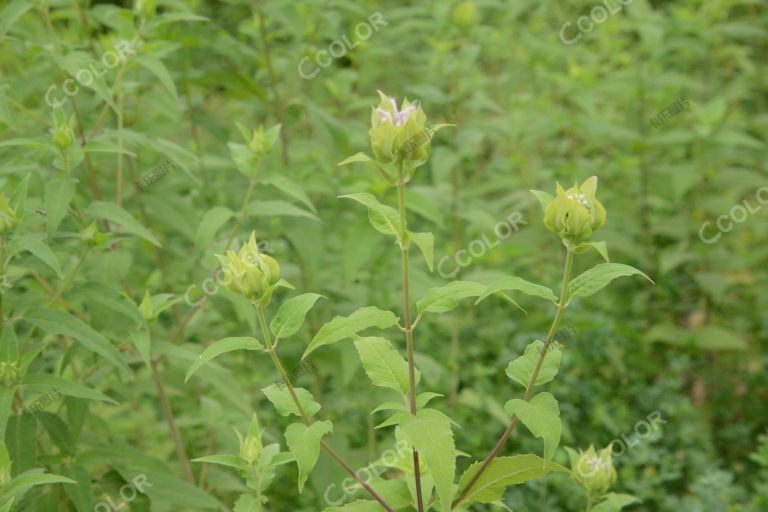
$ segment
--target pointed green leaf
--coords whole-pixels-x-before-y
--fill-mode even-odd
[[[129,212],[113,203],[101,201],[92,202],[87,211],[88,214],[98,218],[107,220],[121,225],[126,232],[136,235],[148,241],[156,246],[161,247],[162,245],[157,238],[132,215]]]
[[[354,343],[360,356],[365,371],[374,385],[396,390],[405,396],[409,390],[409,375],[407,362],[392,345],[390,341],[379,337],[357,337]],[[420,379],[420,374],[417,369],[416,380]]]
[[[214,237],[218,231],[234,214],[229,208],[218,206],[207,211],[204,215],[198,226],[195,238],[195,243],[197,247],[205,247]]]
[[[641,271],[628,265],[616,263],[602,263],[588,270],[572,280],[569,286],[569,292],[571,297],[575,297],[579,296],[584,297],[590,296],[603,288],[616,278],[634,275],[640,275],[644,277],[652,283],[654,282],[645,274]]]
[[[456,464],[456,451],[451,426],[451,420],[441,412],[433,409],[421,409],[415,416],[410,414],[403,414],[400,420],[400,425],[409,440],[423,458],[433,477],[437,493],[440,498],[441,512],[450,512]]]
[[[251,337],[228,337],[220,340],[206,348],[186,373],[185,382],[201,367],[220,355],[237,350],[265,351],[264,347],[258,339]]]
[[[444,313],[453,310],[461,300],[470,297],[476,297],[482,294],[488,288],[484,284],[468,281],[455,281],[443,286],[428,289],[417,303],[417,309],[420,314],[424,312]]]
[[[74,196],[77,180],[61,176],[58,176],[45,183],[45,201],[47,230],[49,234],[55,232],[66,215],[71,201]]]
[[[422,253],[427,264],[429,271],[433,273],[434,267],[434,236],[432,233],[428,232],[421,233],[409,232],[411,238],[420,250]]]
[[[536,198],[539,202],[544,211],[549,204],[554,198],[551,194],[542,191],[536,190],[529,190]]]
[[[493,294],[502,291],[520,291],[528,295],[540,297],[555,303],[559,300],[554,292],[550,289],[542,285],[537,284],[515,276],[510,276],[496,282],[489,286],[476,302],[476,304]]]
[[[487,467],[465,498],[466,502],[492,503],[502,499],[506,487],[519,484],[542,477],[551,472],[558,472],[569,473],[568,469],[553,462],[546,462],[541,458],[532,454],[527,454],[509,457],[496,457]],[[482,462],[478,461],[470,466],[460,478],[459,489],[464,489],[482,466]]]
[[[116,367],[129,374],[130,372],[120,353],[106,337],[92,329],[87,323],[65,312],[47,309],[28,310],[24,315],[25,320],[51,334],[71,337],[76,340],[87,349],[102,356]]]
[[[531,432],[534,436],[542,438],[544,443],[544,459],[550,462],[560,441],[561,435],[561,424],[560,413],[557,401],[551,393],[544,392],[536,395],[528,402],[518,399],[509,400],[505,406],[506,413],[511,416],[516,415],[520,420]]]
[[[544,342],[537,340],[526,347],[523,355],[510,362],[506,370],[506,374],[514,381],[526,388],[544,348]],[[557,342],[553,342],[549,346],[534,386],[538,386],[552,381],[558,372],[561,359],[561,351]]]
[[[298,484],[299,492],[302,492],[306,481],[314,468],[318,459],[320,450],[320,443],[323,436],[333,432],[333,424],[329,421],[322,421],[314,423],[308,427],[301,423],[295,423],[288,426],[285,433],[286,442],[297,463],[299,471]]]
[[[275,408],[278,413],[283,416],[288,416],[293,415],[301,417],[301,413],[296,405],[288,388],[282,383],[276,383],[262,389],[262,391]],[[314,416],[322,407],[315,401],[313,395],[306,389],[295,387],[294,390],[303,410],[308,417]]]
[[[591,248],[596,250],[605,261],[606,262],[610,262],[608,253],[606,241],[589,241],[579,244],[575,249],[576,254],[582,254]]]
[[[270,324],[270,328],[276,339],[286,338],[291,336],[297,332],[303,323],[308,312],[322,295],[314,293],[305,293],[284,302],[273,319]]]
[[[592,512],[618,512],[626,506],[636,503],[640,503],[639,499],[633,496],[626,494],[608,493],[601,502],[593,507]]]
[[[39,239],[38,235],[28,235],[14,238],[12,246],[9,250],[10,255],[21,250],[30,252],[54,271],[60,279],[64,276],[57,257],[54,252],[50,249],[46,243]]]
[[[347,317],[336,316],[329,322],[323,325],[311,341],[302,358],[306,358],[310,353],[319,347],[337,342],[353,336],[359,332],[369,328],[374,327],[381,329],[385,329],[396,325],[398,321],[398,317],[392,312],[383,310],[373,306],[369,306],[357,310]]]
[[[370,222],[376,230],[384,234],[397,236],[400,232],[401,226],[398,212],[394,209],[388,206],[381,204],[373,195],[366,193],[357,193],[348,195],[338,196],[341,198],[346,198],[351,199],[365,205],[368,209]]]
[[[65,395],[88,400],[103,401],[117,405],[119,403],[108,396],[96,390],[82,384],[62,378],[56,375],[39,373],[30,373],[24,378],[23,383],[26,388],[41,392],[47,392],[54,390]]]

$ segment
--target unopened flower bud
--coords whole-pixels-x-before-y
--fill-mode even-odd
[[[134,12],[141,17],[146,19],[152,17],[156,12],[156,0],[135,0],[134,7]]]
[[[586,238],[606,222],[606,212],[603,206],[596,198],[597,176],[592,176],[579,186],[574,186],[566,190],[558,183],[556,187],[556,197],[545,207],[544,218],[544,225],[551,231],[566,239]]]
[[[262,447],[261,432],[259,421],[257,416],[254,412],[251,422],[249,426],[248,433],[244,439],[240,438],[240,455],[241,459],[250,465],[254,465],[258,461],[261,454]]]
[[[3,194],[0,194],[0,234],[4,234],[12,230],[18,223],[16,212],[11,208]]]
[[[372,150],[376,159],[384,163],[388,163],[399,160],[424,161],[428,159],[431,145],[430,141],[432,133],[426,126],[427,118],[421,107],[414,103],[404,100],[399,110],[396,101],[379,91],[380,99],[380,104],[372,110],[370,136]]]
[[[144,321],[149,323],[153,322],[156,318],[153,307],[151,298],[148,290],[146,290],[142,301],[139,306],[139,311]]]
[[[273,286],[280,280],[280,267],[276,260],[270,256],[260,252],[253,232],[248,242],[242,246],[238,253],[231,250],[227,251],[225,255],[217,255],[222,267],[224,280],[227,289],[243,295],[253,302],[257,301],[270,294]]]
[[[474,1],[469,0],[460,2],[455,8],[453,12],[453,21],[456,26],[463,30],[467,30],[474,26],[477,22],[478,18],[476,5]]]
[[[53,135],[53,142],[59,149],[64,150],[72,144],[74,140],[74,135],[72,125],[72,120],[61,119],[54,122]]]
[[[19,382],[20,372],[17,362],[0,362],[0,383],[5,387],[9,387],[15,385]]]
[[[585,452],[579,452],[578,459],[574,462],[572,459],[572,474],[575,481],[584,487],[590,496],[602,496],[617,479],[617,475],[612,463],[612,445],[610,445],[599,452],[595,451],[594,446],[590,445],[589,449]]]

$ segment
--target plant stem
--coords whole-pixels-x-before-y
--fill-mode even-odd
[[[247,191],[238,216],[226,244],[226,248],[225,251],[229,249],[246,215],[246,212],[254,191],[256,181],[253,177],[249,177],[249,183]]]
[[[150,365],[152,374],[161,404],[161,407],[173,439],[177,457],[184,473],[186,479],[191,485],[195,486],[195,480],[189,462],[181,437],[175,422],[171,406],[166,393],[164,384],[156,364],[155,360],[151,360]]]
[[[397,186],[400,223],[399,245],[401,249],[404,315],[409,381],[409,408],[412,415],[416,415],[416,381],[415,374],[413,328],[411,317],[411,312],[409,288],[409,243],[406,239],[407,235],[407,222],[405,192],[405,185],[402,161],[398,161],[398,177]],[[418,512],[424,512],[419,463],[419,454],[414,445],[413,450],[413,459]]]
[[[527,403],[532,397],[535,384],[550,346],[559,327],[568,297],[568,287],[573,266],[574,253],[571,247],[567,245],[560,299],[556,306],[557,310],[549,330],[540,354],[527,386],[524,399]],[[459,496],[452,504],[452,509],[465,499],[482,474],[501,450],[519,422],[519,418],[514,416],[509,425],[493,449],[486,458],[477,472],[461,492]]]
[[[586,512],[591,512],[593,507],[593,503],[592,496],[590,495],[587,496],[587,501]]]
[[[257,306],[258,317],[262,333],[266,346],[274,365],[280,374],[282,379],[286,386],[292,399],[298,410],[304,424],[309,426],[311,421],[300,402],[289,376],[277,354],[268,329],[266,319],[262,305]],[[388,512],[396,512],[335,450],[322,439],[319,443],[323,449],[332,458],[351,476]]]

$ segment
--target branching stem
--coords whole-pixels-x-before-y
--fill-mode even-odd
[[[527,386],[524,399],[527,403],[532,397],[534,388],[545,358],[551,344],[553,342],[568,300],[568,289],[573,266],[574,252],[568,243],[565,260],[562,285],[560,299],[556,306],[556,312],[535,367]],[[465,499],[480,477],[504,446],[519,422],[519,418],[514,416],[503,434],[493,449],[486,458],[477,472],[461,492],[459,496],[452,504],[452,510]]]

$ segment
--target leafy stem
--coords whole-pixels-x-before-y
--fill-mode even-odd
[[[573,244],[566,243],[566,252],[560,298],[556,306],[556,312],[540,353],[538,360],[527,385],[523,401],[527,402],[531,400],[537,379],[551,344],[554,340],[567,304],[570,279],[572,272],[575,253],[573,249]],[[452,505],[452,509],[463,501],[484,472],[506,443],[519,422],[519,417],[514,415],[507,428],[493,449],[486,458],[474,476],[464,488]]]
[[[276,348],[273,342],[268,328],[263,305],[258,303],[257,308],[257,312],[260,325],[265,344],[275,367],[278,371],[305,425],[309,426],[312,422],[303,407],[287,372],[276,352]],[[346,471],[351,476],[388,512],[396,512],[334,449],[323,440],[321,440],[320,444],[324,451]]]
[[[411,311],[409,287],[409,256],[407,234],[407,224],[405,192],[405,184],[402,160],[398,160],[398,181],[397,187],[400,222],[399,244],[401,252],[402,268],[403,294],[404,314],[408,369],[409,383],[409,408],[411,414],[416,415],[416,380],[415,375],[413,330],[414,326],[411,321]],[[419,461],[419,453],[413,446],[413,460],[418,511],[424,512]]]

